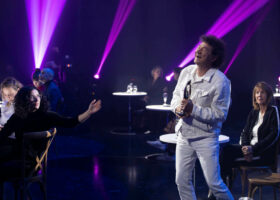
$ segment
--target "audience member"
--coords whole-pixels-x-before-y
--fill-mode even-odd
[[[275,151],[276,143],[279,139],[279,126],[280,126],[278,110],[276,106],[272,106],[273,100],[273,92],[271,88],[267,83],[263,82],[258,82],[255,86],[253,90],[252,100],[253,108],[249,114],[247,120],[246,124],[241,134],[241,139],[240,144],[231,144],[224,147],[222,152],[220,156],[221,170],[222,177],[223,177],[225,181],[227,176],[231,187],[232,179],[232,168],[240,166],[259,166],[270,165],[274,162],[273,157]],[[260,159],[252,160],[253,156],[260,156]],[[240,158],[244,158],[244,160],[240,162]]]
[[[0,87],[2,100],[3,102],[1,109],[0,122],[0,130],[12,115],[14,112],[14,99],[18,91],[22,86],[22,85],[19,81],[12,77],[6,77],[1,83]]]
[[[60,90],[56,83],[54,81],[54,73],[52,69],[48,68],[43,68],[40,75],[40,83],[41,81],[44,85],[44,88],[43,95],[46,97],[49,104],[49,110],[60,113],[62,113],[63,109],[63,104],[64,100]]]
[[[41,71],[40,69],[35,69],[35,70],[32,74],[32,82],[34,86],[35,87],[39,90],[42,91],[44,90],[44,86],[43,86],[44,84],[40,81],[40,77]]]
[[[88,109],[83,113],[75,117],[64,117],[54,112],[47,111],[47,103],[45,99],[41,97],[39,90],[33,87],[22,87],[19,91],[15,97],[15,112],[10,118],[4,126],[0,132],[1,150],[4,145],[8,145],[5,142],[10,135],[15,131],[16,140],[15,144],[11,145],[13,150],[13,155],[8,155],[4,152],[0,150],[0,160],[3,161],[7,158],[16,157],[20,155],[19,145],[22,140],[22,134],[26,132],[36,132],[48,130],[52,128],[57,126],[66,127],[73,127],[85,121],[93,114],[100,110],[101,106],[101,101],[93,100],[89,105]]]

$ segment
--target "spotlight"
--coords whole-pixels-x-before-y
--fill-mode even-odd
[[[34,58],[35,66],[36,68],[40,68],[43,59],[56,25],[58,21],[60,15],[64,7],[66,0],[25,0],[27,15],[31,37],[33,49]]]
[[[171,74],[165,77],[165,78],[167,81],[171,81],[172,77],[173,77],[174,73],[171,73]]]
[[[219,38],[223,37],[225,35],[249,17],[260,9],[270,1],[268,0],[235,0],[230,5],[207,32],[206,35],[210,34],[213,35],[217,36]],[[193,60],[195,54],[195,50],[198,45],[198,43],[183,60],[179,65],[180,68],[186,66],[189,62]]]
[[[99,79],[100,78],[99,74],[95,74],[94,77],[95,79]]]
[[[136,0],[120,0],[119,3],[115,17],[111,29],[103,54],[102,58],[95,76],[98,75],[98,77],[107,57],[109,54],[118,36],[124,25],[136,2]]]

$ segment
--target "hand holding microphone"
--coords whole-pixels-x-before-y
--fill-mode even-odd
[[[183,117],[189,117],[190,113],[191,114],[193,107],[192,101],[189,98],[191,94],[191,81],[188,81],[188,82],[184,90],[184,97],[182,101],[181,102],[180,106],[178,106],[176,110],[176,115],[177,113],[178,117],[182,118]]]

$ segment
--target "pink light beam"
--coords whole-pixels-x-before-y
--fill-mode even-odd
[[[262,22],[267,14],[270,10],[274,2],[273,2],[269,4],[260,15],[261,16],[257,15],[252,21],[253,21],[247,28],[244,35],[243,36],[233,56],[224,72],[224,74],[227,74],[228,71],[235,60],[245,46],[248,42],[258,27]]]
[[[107,40],[107,41],[100,64],[96,73],[94,76],[94,78],[99,79],[101,70],[116,40],[124,25],[134,6],[136,2],[136,0],[120,0],[117,10],[109,36]]]
[[[218,28],[215,27],[215,23],[213,26],[216,28],[212,29],[211,27],[209,31],[207,31],[206,35],[211,34],[216,36],[220,38],[227,34],[229,32],[236,27],[242,22],[254,13],[265,5],[269,0],[253,0],[254,3],[252,4],[251,0],[245,0],[243,5],[243,2],[241,6],[242,7],[237,8],[239,9],[235,11],[232,10],[233,13],[230,13],[226,15],[224,14],[220,17],[224,18],[227,16],[228,19],[225,21],[229,21],[225,24],[221,24]],[[198,43],[187,56],[179,65],[179,67],[183,67],[189,63],[194,57],[195,53],[195,51],[196,47],[197,49]],[[233,16],[233,17],[228,18],[229,14]],[[237,0],[238,3],[241,0]],[[233,4],[236,2],[234,0]],[[247,3],[249,2],[250,4]],[[249,7],[247,6],[250,5]]]
[[[246,19],[264,6],[265,4],[269,2],[269,0],[235,0],[225,11],[218,19],[211,28],[207,31],[206,35],[211,34],[216,36],[220,38],[227,34],[229,32],[236,27]],[[187,65],[190,61],[194,59],[195,53],[196,48],[198,47],[199,43],[198,43],[183,60],[179,65],[180,69],[181,68]],[[166,76],[166,80],[171,80],[172,76],[172,74],[170,74]]]
[[[26,9],[30,32],[31,36],[33,51],[34,58],[35,68],[40,68],[42,62],[52,36],[59,18],[66,2],[66,0],[25,0]]]

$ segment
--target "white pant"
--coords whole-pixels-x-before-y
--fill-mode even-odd
[[[229,200],[233,200],[233,197],[229,190],[222,180],[220,175],[219,156],[219,145],[218,138],[209,138],[187,139],[183,139],[180,133],[177,140],[176,153],[176,182],[181,200],[196,200],[196,196],[192,182],[192,173],[195,166],[195,162],[197,158],[199,159],[202,169],[205,178],[209,188],[217,199]]]

